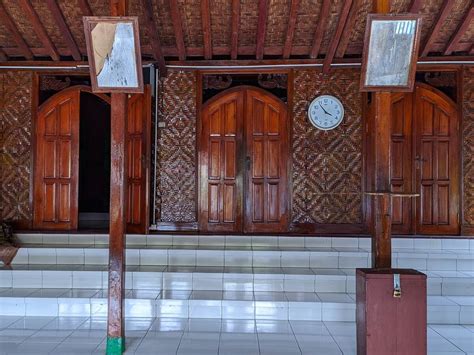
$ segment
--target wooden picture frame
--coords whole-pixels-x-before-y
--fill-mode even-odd
[[[421,35],[421,16],[416,14],[389,15],[381,14],[369,14],[367,18],[367,23],[364,41],[361,75],[360,91],[389,91],[408,92],[413,91],[415,79],[416,66]]]
[[[138,22],[138,17],[105,17],[85,16],[83,19],[91,81],[92,91],[95,93],[144,93],[144,88]],[[118,36],[121,40],[118,45],[114,47]],[[115,51],[114,52],[114,48],[119,48]]]

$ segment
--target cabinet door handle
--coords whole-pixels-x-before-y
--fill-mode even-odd
[[[249,170],[250,170],[251,166],[251,160],[249,156],[247,156],[246,159],[246,169]]]

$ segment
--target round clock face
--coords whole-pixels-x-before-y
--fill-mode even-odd
[[[329,95],[323,95],[314,99],[311,103],[308,110],[308,115],[311,122],[315,127],[324,130],[330,130],[336,128],[342,121],[344,114],[344,109],[342,104],[336,97]]]

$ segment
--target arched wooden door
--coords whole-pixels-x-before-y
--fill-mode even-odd
[[[435,89],[423,84],[417,84],[415,90],[415,106],[414,110],[415,130],[415,159],[416,185],[421,196],[417,200],[417,232],[421,234],[459,234],[459,193],[460,189],[459,172],[459,163],[460,159],[459,148],[459,117],[455,103],[446,96]]]
[[[78,182],[79,160],[79,103],[81,90],[69,88],[55,95],[48,100],[39,108],[36,123],[36,138],[34,192],[34,227],[40,229],[61,229],[68,230],[77,228],[78,216]]]
[[[39,229],[72,230],[77,229],[78,223],[79,149],[80,94],[82,91],[91,92],[90,86],[73,86],[54,95],[41,105],[38,111],[36,125],[36,139],[34,181],[34,196],[33,200],[34,210],[33,227]],[[128,102],[127,131],[126,137],[127,157],[127,232],[134,233],[146,233],[148,225],[148,214],[149,206],[148,202],[151,108],[151,93],[150,86],[146,85],[144,94],[135,94],[130,96]],[[110,103],[110,97],[102,94],[95,94],[103,100]]]
[[[286,105],[271,94],[257,88],[243,86],[227,90],[205,104],[202,111],[199,159],[200,183],[199,223],[201,232],[281,232],[287,229],[288,217],[288,125]]]
[[[392,95],[392,128],[391,151],[391,179],[392,191],[408,193],[415,192],[421,194],[416,200],[404,198],[392,198],[392,210],[393,234],[450,234],[454,235],[459,233],[459,209],[460,197],[459,163],[460,159],[459,146],[459,117],[455,103],[445,95],[438,90],[422,83],[416,83],[414,93],[398,93]]]

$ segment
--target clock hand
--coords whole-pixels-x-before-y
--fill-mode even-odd
[[[319,103],[320,107],[321,107],[325,114],[332,116],[333,115],[329,113],[322,107],[321,103]]]

